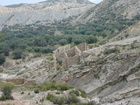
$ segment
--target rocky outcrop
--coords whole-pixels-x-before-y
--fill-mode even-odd
[[[134,102],[134,96],[135,98],[135,99],[139,99],[140,87],[139,88],[140,82],[139,84],[140,77],[139,79],[140,67],[140,54],[139,50],[132,50],[134,51],[119,53],[121,54],[112,54],[105,57],[101,57],[96,58],[96,60],[93,65],[88,66],[77,66],[75,69],[74,66],[69,69],[69,71],[61,73],[58,73],[51,76],[46,79],[48,81],[54,81],[66,83],[68,84],[86,91],[91,98],[98,98],[100,102],[100,104],[107,105],[119,105],[115,103],[127,103],[129,99],[130,101],[131,99],[130,103]],[[136,105],[138,105],[139,101],[140,100],[136,100]],[[101,60],[102,62],[102,63],[100,62]],[[125,105],[127,104],[122,104]],[[128,61],[129,59],[129,63]]]

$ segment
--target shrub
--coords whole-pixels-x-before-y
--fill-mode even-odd
[[[96,43],[97,42],[97,38],[94,36],[89,36],[87,39],[87,43],[91,44],[92,43]]]
[[[68,93],[71,95],[80,96],[80,94],[78,90],[73,90]]]
[[[79,104],[81,105],[97,105],[95,102],[91,101],[92,102],[84,103]]]
[[[13,59],[18,59],[22,58],[22,50],[20,49],[16,49],[13,53]]]
[[[80,92],[81,97],[86,98],[87,96],[86,92],[80,89],[78,89]]]
[[[94,76],[96,79],[100,79],[99,74],[100,73],[95,73]]]
[[[44,98],[40,99],[40,100],[41,104],[44,100]]]
[[[85,105],[96,105],[96,103],[92,101],[90,102],[89,102]]]
[[[106,49],[104,52],[104,54],[109,54],[118,52],[119,51],[115,48],[111,49]]]
[[[0,84],[0,88],[1,90],[5,87],[10,87],[12,90],[15,86],[15,85],[11,83],[5,83],[1,82]]]
[[[24,91],[22,91],[21,94],[24,94]]]
[[[65,91],[71,89],[72,87],[65,84],[53,82],[48,82],[43,84],[37,87],[39,88],[39,89],[44,91],[49,90],[56,90]]]
[[[0,65],[4,63],[6,58],[5,57],[3,54],[0,54]]]
[[[87,103],[81,103],[79,99],[77,97],[79,94],[78,92],[82,91],[81,92],[85,94],[86,93],[81,90],[79,91],[80,90],[73,90],[70,92],[69,93],[68,97],[62,97],[56,96],[52,94],[49,93],[47,97],[45,98],[47,99],[54,103],[54,104],[63,105],[95,105],[95,104],[91,102]],[[77,93],[77,96],[76,95]]]
[[[60,45],[64,45],[67,44],[67,40],[66,39],[62,39],[59,41]]]
[[[65,99],[63,97],[59,97],[58,99],[58,96],[56,102],[53,103],[60,105],[61,105],[65,103]]]
[[[104,64],[107,60],[108,59],[102,59],[97,62],[99,64]]]
[[[68,104],[79,103],[81,101],[74,95],[69,95],[67,99],[66,100],[66,104]]]
[[[58,90],[56,93],[57,94],[61,94]]]
[[[49,100],[55,96],[53,95],[49,93],[48,93],[47,97],[45,98]]]
[[[1,101],[9,100],[13,100],[13,99],[12,95],[11,97],[12,87],[8,86],[5,86],[2,90],[3,94],[0,98]]]
[[[62,65],[62,61],[58,61],[58,63],[61,67]]]
[[[49,61],[53,61],[53,58],[52,57],[48,57],[47,60]]]
[[[39,93],[39,90],[37,89],[33,91],[35,92],[33,93]]]
[[[47,97],[46,98],[55,104],[61,105],[65,103],[65,99],[62,97],[57,97],[49,93]]]

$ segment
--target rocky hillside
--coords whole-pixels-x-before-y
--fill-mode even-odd
[[[40,56],[40,54],[30,54],[26,55],[25,59],[19,60],[13,60],[7,59],[3,66],[1,66],[0,80],[2,81],[15,79],[14,80],[18,81],[22,78],[28,81],[34,80],[37,84],[41,84],[45,82],[55,81],[59,83],[65,83],[67,84],[83,90],[87,93],[90,98],[85,100],[91,100],[96,102],[96,104],[89,104],[92,105],[120,105],[118,104],[127,105],[139,105],[140,99],[139,95],[140,91],[139,83],[140,75],[140,36],[135,38],[131,38],[119,41],[113,43],[109,43],[101,46],[90,49],[86,55],[82,57],[81,62],[72,66],[69,68],[64,70],[62,69],[56,70],[52,70],[49,66],[49,61],[51,60],[50,55],[45,55]],[[9,102],[14,103],[18,103],[17,99],[22,103],[26,101],[32,105],[34,105],[35,100],[38,101],[44,97],[46,97],[49,91],[42,92],[42,91],[37,94],[30,90],[23,89],[14,91],[13,95],[15,98],[15,100]],[[46,99],[39,102],[46,102],[50,105],[55,105]],[[57,93],[57,91],[52,91],[52,93]],[[62,95],[66,93],[67,92],[62,92]],[[103,51],[100,53],[99,53],[101,49]],[[19,94],[24,91],[22,95]],[[21,84],[22,87],[25,84]],[[25,102],[23,105],[27,105]],[[97,51],[98,55],[95,54]],[[6,103],[1,105],[6,105]],[[81,105],[80,103],[76,105]]]
[[[87,0],[48,0],[45,2],[61,2],[70,3],[74,3],[85,4],[83,3],[88,4],[89,3],[90,4],[92,3]]]
[[[97,56],[93,55],[89,55],[89,56],[84,58],[84,64],[72,66],[69,70],[65,72],[61,72],[54,75],[48,77],[47,81],[53,80],[61,82],[65,82],[70,85],[72,85],[86,91],[87,94],[100,105],[139,105],[140,99],[139,95],[140,91],[139,83],[140,63],[140,37],[135,38],[137,39],[131,39],[123,40],[113,43],[107,44],[103,46],[100,46],[97,51],[101,48],[107,46],[113,46],[111,47],[116,46],[117,51],[113,50],[107,49],[101,53]],[[123,43],[120,42],[125,42]]]
[[[110,41],[115,41],[130,38],[137,36],[139,36],[140,30],[139,31],[140,23],[139,25],[140,19],[140,1],[138,0],[118,0],[104,0],[101,3],[93,7],[87,12],[86,13],[79,16],[73,21],[75,24],[75,21],[81,22],[85,22],[85,23],[90,21],[90,22],[94,24],[98,24],[103,27],[104,26],[108,28],[113,29],[110,33],[111,33],[111,36],[108,37]],[[106,32],[108,32],[107,35],[109,35],[109,31]],[[106,31],[105,29],[104,34]]]
[[[47,21],[60,20],[68,18],[72,16],[77,16],[84,12],[90,8],[94,6],[95,5],[91,3],[87,0],[50,0],[48,1],[39,3],[31,4],[23,4],[7,6],[7,7],[0,6],[0,18],[1,18],[0,22],[0,26],[9,25],[21,24],[25,25],[26,24],[30,24],[34,23],[38,21]]]
[[[140,36],[139,32],[140,34],[140,20],[139,22],[129,27],[121,32],[115,37],[110,40],[110,41],[123,40],[121,39],[132,38],[138,36]]]
[[[68,105],[140,105],[140,33],[140,0],[105,0],[101,3],[95,6],[86,0],[49,0],[45,2],[33,4],[26,4],[14,5],[6,7],[0,6],[0,25],[6,25],[23,24],[24,26],[16,25],[8,28],[2,31],[5,34],[0,34],[1,44],[3,50],[2,54],[5,54],[9,44],[9,48],[8,50],[9,56],[6,56],[5,62],[0,65],[0,88],[2,87],[1,83],[5,83],[9,82],[16,83],[16,89],[14,90],[12,95],[15,100],[7,101],[4,102],[0,101],[0,105],[6,105],[10,103],[18,105],[37,105],[41,104],[50,105],[62,105],[62,103]],[[59,41],[64,45],[68,44],[67,40],[64,40],[64,38],[68,39],[73,46],[77,44],[74,39],[84,39],[88,38],[88,41],[93,41],[89,43],[89,49],[79,53],[79,50],[74,50],[74,55],[68,56],[64,53],[71,62],[74,58],[77,62],[67,68],[63,68],[63,62],[57,60],[51,52],[54,50],[49,48],[60,46]],[[75,93],[82,103],[71,103],[75,98],[68,97],[73,89],[72,87],[79,88],[84,91],[89,96],[85,98],[85,93],[78,89]],[[60,20],[68,18],[70,16],[79,16],[72,18],[75,25],[69,25],[68,20],[62,21],[58,21],[53,24],[47,24],[47,22],[38,22],[48,20],[48,22],[56,20]],[[18,59],[13,59],[17,48],[21,48],[22,56]],[[99,43],[94,42],[95,38],[90,36],[97,37],[96,41],[102,39],[103,41]],[[58,51],[65,51],[65,47],[61,47]],[[53,69],[55,63],[58,69]],[[78,61],[75,54],[79,54]],[[5,32],[12,32],[6,35]],[[3,94],[0,91],[0,98]],[[67,87],[65,84],[69,85],[71,87]],[[78,49],[76,45],[74,49]],[[67,99],[70,99],[68,104]],[[30,25],[24,25],[29,23]],[[95,102],[93,103],[88,103],[89,102]],[[32,23],[37,23],[32,25]],[[88,12],[84,12],[88,10]]]
[[[97,20],[101,18],[107,19],[109,23],[110,20],[108,19],[119,19],[117,18],[121,19],[119,18],[124,19],[132,19],[136,16],[140,15],[140,7],[139,9],[140,5],[140,1],[138,0],[122,0],[124,1],[120,0],[104,0],[104,1],[94,7],[90,10],[84,14],[78,17],[77,20],[80,21],[87,21],[85,22],[90,21]]]

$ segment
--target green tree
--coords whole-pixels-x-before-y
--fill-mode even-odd
[[[47,44],[46,40],[42,38],[38,38],[34,39],[34,45],[39,46],[46,46]]]
[[[97,38],[94,36],[89,36],[87,39],[87,43],[91,44],[92,43],[96,43],[97,42]]]
[[[1,45],[0,46],[0,54],[4,54],[5,56],[9,56],[9,52],[10,50],[9,46],[8,46],[4,44],[3,44]]]
[[[67,40],[66,39],[62,39],[59,41],[60,45],[64,45],[67,44]]]
[[[14,49],[13,55],[13,59],[18,59],[22,58],[22,50],[20,49],[16,49],[15,51]]]
[[[77,37],[73,37],[72,42],[74,42],[74,44],[79,44],[87,41],[81,36]]]
[[[5,57],[3,54],[0,54],[0,65],[4,63],[6,58]]]

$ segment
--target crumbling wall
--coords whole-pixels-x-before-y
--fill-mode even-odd
[[[65,57],[64,52],[60,53],[56,53],[55,55],[57,60],[61,60]]]
[[[35,85],[36,84],[36,80],[32,79],[31,80],[19,79],[7,79],[6,82],[10,82],[16,84],[20,86],[24,86]]]
[[[91,55],[96,56],[105,50],[105,47],[99,46],[101,47],[95,47],[97,48],[90,49],[85,52],[86,53],[93,54]]]
[[[70,50],[70,45],[68,45],[60,47],[53,52],[57,54],[58,53],[62,53],[68,50]]]
[[[75,48],[73,48],[65,52],[66,53],[68,57],[73,57],[75,54]]]
[[[81,56],[82,52],[79,50],[77,46],[75,46],[75,55]]]
[[[70,45],[68,45],[60,47],[54,51],[53,50],[53,54],[55,54],[56,59],[60,61],[62,61],[62,60],[65,56],[64,52],[68,50],[70,50]]]
[[[103,47],[97,47],[99,48],[94,48],[94,52],[95,56],[96,56],[105,50],[105,48]]]
[[[36,80],[32,80],[34,79],[30,80],[25,80],[24,84],[21,86],[26,86],[35,85],[36,84]]]
[[[62,64],[62,68],[66,69],[67,68],[68,68],[67,58],[65,58],[64,60],[63,58]]]
[[[55,60],[51,61],[48,63],[48,68],[50,69],[54,67],[55,66],[54,61]]]
[[[66,58],[63,60],[62,65],[63,68],[69,68],[71,66],[75,64],[78,64],[80,61],[80,56],[76,55],[75,56]]]
[[[23,79],[7,79],[6,82],[9,82],[17,84],[24,84],[25,80]]]
[[[69,68],[72,64],[73,65],[76,64],[80,62],[80,56],[75,56],[73,57],[67,58],[67,63]]]
[[[85,51],[88,50],[88,47],[86,43],[82,43],[78,45],[77,44],[77,48],[81,51]]]
[[[53,61],[54,69],[57,70],[57,62],[55,54],[53,54]]]

